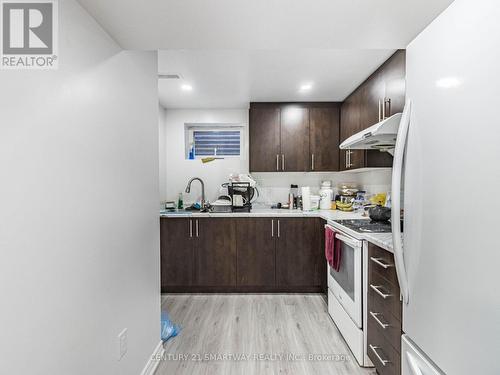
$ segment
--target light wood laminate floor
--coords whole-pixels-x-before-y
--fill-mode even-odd
[[[205,374],[209,375],[228,374],[234,375],[263,374],[317,374],[322,375],[333,374],[375,374],[374,369],[363,369],[359,367],[336,327],[328,315],[326,303],[321,295],[299,295],[231,294],[223,295],[205,294],[191,295],[162,295],[162,309],[168,312],[172,320],[182,327],[181,333],[164,344],[165,354],[157,368],[156,375],[182,375]],[[310,354],[325,356],[311,359]]]

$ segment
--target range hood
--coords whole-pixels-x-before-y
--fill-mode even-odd
[[[340,145],[340,149],[377,149],[383,151],[388,151],[391,153],[395,146],[399,126],[402,115],[401,113],[397,113],[378,123],[362,131],[355,134],[348,138]]]

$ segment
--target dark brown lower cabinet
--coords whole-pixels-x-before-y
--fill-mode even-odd
[[[195,256],[195,264],[196,280],[197,284],[209,287],[231,287],[236,286],[236,248],[235,221],[230,218],[202,218],[196,219],[195,226],[196,239]]]
[[[278,286],[295,286],[320,285],[319,272],[318,241],[316,227],[317,223],[315,219],[303,218],[280,218],[278,221],[278,243],[276,255],[277,260],[276,275],[276,282]]]
[[[190,234],[190,226],[192,223],[191,219],[179,218],[171,219],[161,218],[160,223],[161,267],[161,286],[163,290],[173,287],[191,286],[194,285],[194,241]]]
[[[259,218],[255,217],[241,218],[161,218],[161,292],[324,292],[326,288],[326,263],[324,259],[324,240],[323,229],[324,221],[318,218]]]
[[[400,291],[398,283],[392,254],[372,244],[369,244],[368,285],[368,306],[367,327],[368,355],[380,375],[399,375],[401,371],[401,359],[400,361],[402,326],[402,305],[400,299]]]
[[[263,287],[275,285],[275,266],[276,262],[275,241],[275,232],[276,220],[269,218],[242,218],[236,220],[237,258],[237,284],[240,286],[248,286]]]

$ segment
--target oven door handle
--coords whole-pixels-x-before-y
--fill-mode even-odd
[[[361,242],[350,238],[338,233],[336,233],[336,238],[345,243],[353,247],[354,248],[360,248],[362,247]]]

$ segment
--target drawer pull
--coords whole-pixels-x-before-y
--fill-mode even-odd
[[[380,290],[381,286],[376,286],[372,284],[370,284],[370,288],[373,290],[383,298],[385,299],[392,296],[392,294],[388,294],[384,293]]]
[[[383,263],[381,260],[383,259],[381,258],[370,257],[370,260],[380,266],[384,268],[385,269],[389,269],[387,268],[392,267],[394,266],[393,264]]]
[[[369,312],[373,319],[384,329],[385,329],[390,326],[388,325],[390,324],[383,323],[378,317],[378,316],[383,314],[379,313],[375,313],[371,311]]]
[[[387,363],[391,363],[389,362],[391,361],[383,359],[378,353],[376,350],[381,348],[377,346],[374,346],[370,344],[369,346],[372,351],[383,366],[386,366]]]

